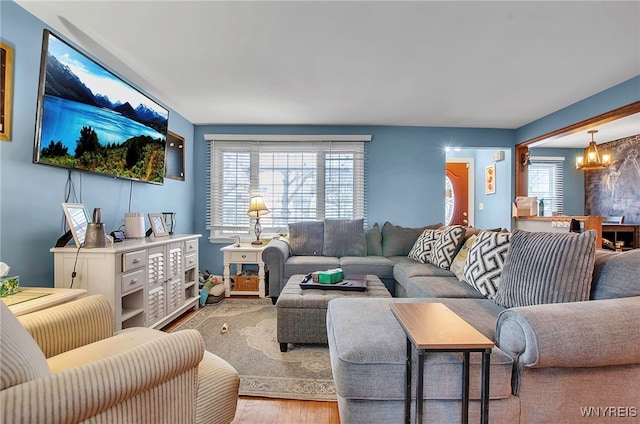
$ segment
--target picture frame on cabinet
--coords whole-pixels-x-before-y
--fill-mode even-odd
[[[85,205],[77,203],[62,203],[62,206],[69,229],[77,248],[79,248],[83,246],[89,221],[88,213]],[[68,242],[71,239],[67,239]]]
[[[149,213],[148,216],[151,227],[152,232],[155,237],[169,236],[169,234],[164,221],[162,213]]]
[[[0,41],[0,100],[0,140],[5,141],[11,141],[12,117],[13,108],[14,58],[14,48],[4,41]]]

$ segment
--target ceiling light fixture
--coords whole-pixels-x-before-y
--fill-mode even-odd
[[[587,132],[591,135],[591,141],[585,150],[583,156],[578,156],[576,159],[576,169],[582,170],[584,171],[605,169],[611,165],[611,155],[605,152],[600,157],[594,138],[594,134],[598,132],[597,130],[591,130]]]

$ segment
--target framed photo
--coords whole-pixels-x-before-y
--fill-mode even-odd
[[[89,221],[87,210],[84,204],[72,203],[62,203],[62,205],[66,219],[74,240],[77,248],[79,248],[84,244],[86,231]]]
[[[485,168],[485,194],[495,194],[496,190],[496,173],[495,164],[491,164]]]
[[[0,41],[0,140],[7,141],[11,140],[12,115],[13,109],[13,84],[14,62],[14,50],[11,46],[4,42]]]
[[[158,213],[149,213],[148,216],[151,225],[151,229],[155,237],[167,236],[169,235],[162,214]]]

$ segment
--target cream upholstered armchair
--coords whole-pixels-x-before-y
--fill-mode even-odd
[[[4,304],[0,301],[0,423],[75,423],[79,422],[112,423],[229,423],[235,416],[239,383],[238,373],[227,362],[205,350],[201,336],[195,329],[169,333],[146,328],[133,328],[114,334],[112,311],[107,299],[101,296],[90,296],[71,302],[16,318]]]

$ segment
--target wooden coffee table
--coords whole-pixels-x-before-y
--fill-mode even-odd
[[[412,372],[412,345],[418,352],[418,366],[416,394],[416,423],[422,423],[423,397],[424,352],[463,352],[463,382],[462,405],[462,423],[468,423],[469,387],[469,358],[470,352],[482,352],[482,369],[481,380],[482,384],[481,401],[481,422],[487,424],[489,408],[489,378],[490,356],[494,343],[441,303],[392,303],[390,307],[392,312],[406,333],[407,337],[406,387],[405,398],[405,422],[410,423]]]

